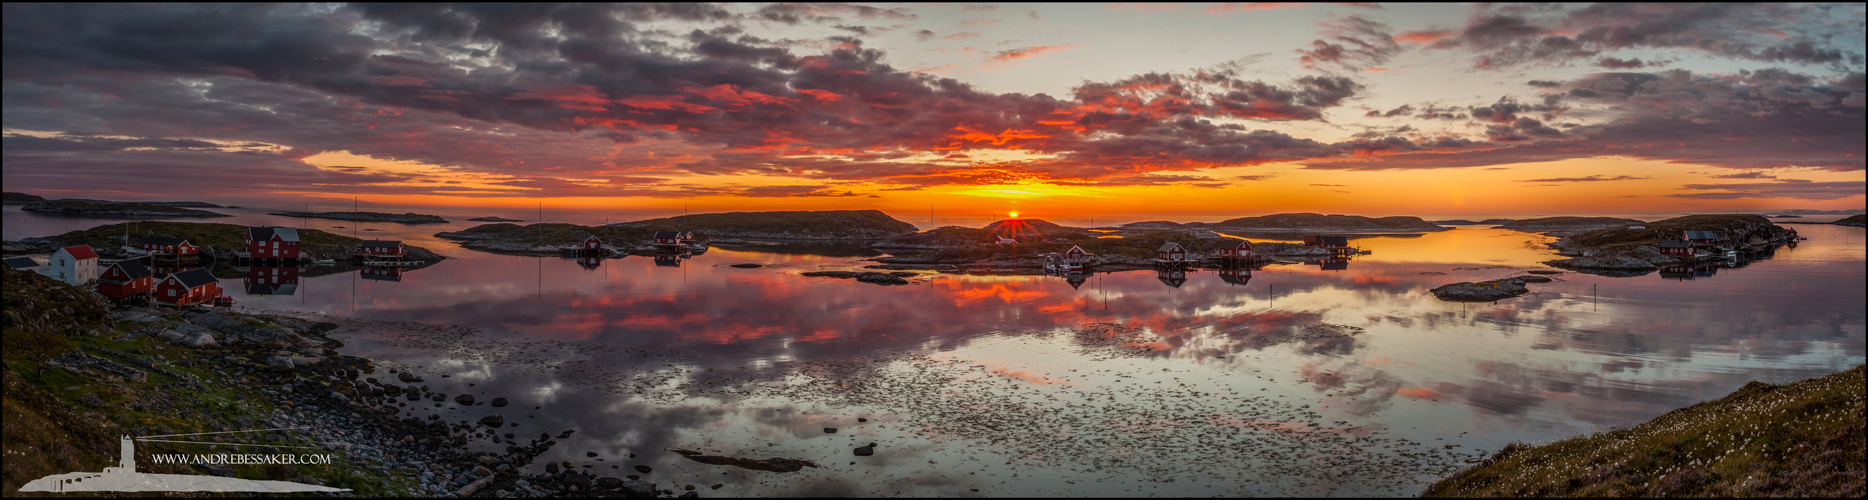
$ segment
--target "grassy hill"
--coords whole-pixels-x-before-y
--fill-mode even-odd
[[[1834,222],[1834,224],[1861,227],[1868,226],[1868,214],[1857,214]]]
[[[1687,496],[1762,497],[1786,496],[1859,498],[1864,496],[1864,435],[1864,367],[1860,365],[1850,370],[1781,386],[1753,382],[1724,398],[1669,412],[1638,426],[1536,446],[1512,444],[1479,465],[1430,485],[1421,496],[1536,497],[1571,497],[1594,496],[1627,497]]]

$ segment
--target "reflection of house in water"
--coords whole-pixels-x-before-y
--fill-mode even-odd
[[[1223,281],[1232,285],[1247,285],[1252,277],[1252,273],[1251,269],[1238,269],[1223,269],[1218,272],[1219,276]]]
[[[1087,281],[1087,276],[1082,273],[1068,273],[1065,277],[1066,282],[1075,289],[1079,288],[1083,284]]]
[[[1169,286],[1175,288],[1179,288],[1186,280],[1187,271],[1182,268],[1172,268],[1168,269],[1160,269],[1157,271],[1158,279]]]
[[[587,270],[594,270],[601,266],[602,257],[586,256],[578,259],[578,264],[583,268]]]
[[[294,295],[299,282],[299,268],[290,266],[257,266],[249,268],[243,279],[245,284],[247,295]]]
[[[1349,259],[1341,257],[1332,257],[1330,258],[1307,261],[1306,264],[1314,265],[1318,265],[1321,270],[1346,270],[1348,267]]]
[[[1690,265],[1675,265],[1671,266],[1666,266],[1661,268],[1659,274],[1663,279],[1686,280],[1711,277],[1715,275],[1718,269],[1717,265],[1698,266]]]
[[[400,281],[403,273],[404,268],[397,266],[363,266],[360,272],[361,277],[365,279],[389,281]]]
[[[669,267],[678,267],[681,265],[682,255],[674,254],[658,254],[653,256],[654,264],[658,266]]]

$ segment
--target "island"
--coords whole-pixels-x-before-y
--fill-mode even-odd
[[[145,236],[180,238],[201,246],[204,253],[218,261],[233,261],[236,252],[244,251],[247,226],[234,224],[151,221],[107,225],[40,238],[25,238],[8,244],[8,252],[31,253],[49,253],[66,246],[88,245],[102,257],[116,259],[137,256],[124,250],[123,246],[137,246]],[[328,259],[344,262],[348,261],[352,250],[364,240],[313,229],[298,229],[301,256],[306,259],[317,260]],[[405,245],[407,260],[431,263],[442,261],[445,257],[420,247]]]
[[[640,221],[611,223],[608,227],[695,231],[716,238],[744,238],[790,240],[826,240],[849,241],[874,240],[915,233],[918,229],[913,225],[895,219],[878,210],[838,210],[834,211],[787,211],[739,212],[696,214]]]
[[[1369,232],[1430,232],[1445,231],[1449,229],[1412,216],[1371,217],[1333,214],[1323,215],[1312,213],[1287,213],[1262,216],[1237,218],[1215,223],[1185,223],[1186,228],[1201,228],[1217,230],[1248,231],[1284,231],[1346,233]]]
[[[1758,252],[1791,241],[1791,231],[1775,224],[1762,215],[1736,214],[1708,214],[1686,216],[1643,224],[1639,228],[1613,227],[1581,232],[1564,237],[1549,245],[1570,258],[1551,260],[1543,263],[1555,267],[1588,270],[1622,272],[1647,272],[1662,266],[1686,264],[1724,259],[1724,250]],[[1682,241],[1688,230],[1713,235],[1718,241],[1696,243],[1674,254],[1662,249],[1661,243]]]
[[[523,220],[517,219],[511,219],[495,216],[488,216],[484,217],[479,217],[467,219],[468,221],[481,222],[523,222]]]
[[[1559,216],[1542,218],[1509,220],[1498,225],[1499,228],[1527,232],[1538,232],[1553,236],[1562,236],[1595,229],[1644,225],[1643,221],[1634,219],[1602,217]]]
[[[273,215],[301,218],[317,218],[337,220],[365,222],[390,222],[408,224],[446,223],[449,222],[440,216],[412,213],[396,214],[377,212],[305,212],[289,211],[269,213]]]
[[[1464,219],[1441,220],[1431,221],[1431,223],[1439,225],[1501,225],[1513,222],[1513,219],[1495,218],[1479,221],[1475,221]]]
[[[1179,244],[1189,254],[1189,263],[1195,265],[1216,265],[1213,258],[1223,243],[1239,242],[1241,238],[1226,237],[1206,229],[1151,229],[1163,224],[1128,225],[1122,230],[1111,233],[1066,226],[1039,219],[1010,219],[995,222],[981,228],[949,226],[914,234],[898,236],[874,243],[872,247],[892,254],[874,259],[881,269],[1010,274],[1033,274],[1042,272],[1048,255],[1062,253],[1075,246],[1089,253],[1086,267],[1096,271],[1153,269],[1160,248],[1169,243]],[[1272,259],[1287,259],[1285,263],[1330,256],[1331,250],[1294,243],[1252,242],[1253,251],[1268,262]],[[1181,225],[1190,228],[1195,222]]]
[[[78,216],[147,217],[173,218],[178,217],[194,217],[198,218],[217,217],[230,217],[226,214],[150,203],[132,202],[116,202],[100,200],[72,199],[62,199],[30,203],[20,208],[22,211],[57,215]]]
[[[1831,223],[1837,225],[1859,227],[1863,227],[1868,226],[1868,214],[1857,214]]]
[[[1480,282],[1462,282],[1449,284],[1434,288],[1430,292],[1441,300],[1452,302],[1490,302],[1518,296],[1530,292],[1525,283],[1547,283],[1555,280],[1549,277],[1534,275],[1527,275],[1503,279]]]
[[[1509,444],[1479,464],[1427,486],[1420,497],[1596,497],[1619,498],[1682,497],[1862,497],[1865,437],[1863,392],[1866,388],[1863,364],[1846,371],[1778,386],[1752,381],[1726,397],[1675,410],[1635,426],[1539,445]]]
[[[7,204],[27,204],[45,201],[45,198],[39,196],[16,192],[5,192],[0,194],[4,198],[0,198],[0,203]]]

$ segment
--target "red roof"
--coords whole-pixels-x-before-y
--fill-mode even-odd
[[[95,259],[99,256],[87,245],[64,247],[63,250],[71,255],[76,260]]]

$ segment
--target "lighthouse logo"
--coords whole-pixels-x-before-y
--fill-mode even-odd
[[[203,475],[138,473],[134,453],[134,441],[165,442],[288,448],[304,448],[297,447],[198,441],[165,440],[160,438],[222,433],[201,433],[133,438],[127,435],[120,438],[120,461],[117,467],[107,467],[101,472],[77,472],[50,475],[28,482],[20,488],[20,492],[227,492],[287,493],[296,492],[342,492],[351,490],[283,481],[255,480]],[[306,457],[305,463],[317,463],[323,456],[327,464],[329,455],[240,455],[214,454],[210,455],[163,455],[155,457],[160,462],[208,464],[281,464],[300,463],[299,457]],[[233,432],[261,432],[286,429],[266,429],[254,431],[228,431]]]

